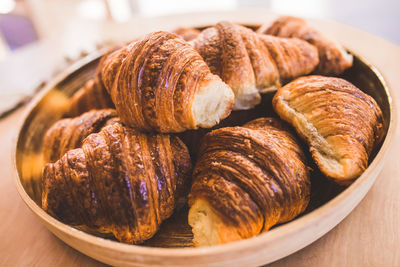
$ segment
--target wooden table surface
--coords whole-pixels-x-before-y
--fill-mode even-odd
[[[393,145],[387,156],[387,160],[383,169],[370,191],[353,212],[336,227],[324,236],[309,246],[270,265],[273,266],[400,266],[400,155],[400,133],[398,129]],[[27,207],[20,198],[15,187],[13,179],[14,174],[11,153],[15,142],[17,131],[16,126],[24,111],[24,107],[11,115],[0,121],[0,138],[1,142],[0,169],[0,266],[98,266],[102,264],[69,247],[50,233]],[[382,39],[347,26],[325,21],[315,21],[309,21],[329,35],[334,36],[347,47],[356,52],[379,69],[389,85],[393,89],[397,103],[400,103],[400,48]],[[178,25],[195,25],[212,23],[222,19],[250,23],[255,23],[270,20],[271,16],[262,10],[244,10],[236,12],[216,13],[209,13],[195,16],[191,14],[160,18],[141,23],[142,27],[138,31],[154,29],[160,24],[164,28],[172,28]]]

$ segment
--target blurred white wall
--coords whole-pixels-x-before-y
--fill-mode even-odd
[[[153,17],[180,13],[238,9],[248,7],[260,7],[269,9],[273,12],[309,17],[329,19],[352,25],[400,44],[400,35],[397,28],[400,23],[400,17],[397,13],[400,9],[400,0],[394,0],[319,0],[206,0],[198,1],[176,0],[24,0],[30,5],[35,22],[41,35],[46,36],[53,33],[55,28],[62,30],[66,27],[65,24],[70,24],[74,26],[73,21],[86,20],[111,20],[117,22],[124,22],[133,17]],[[0,0],[1,2],[13,0]]]

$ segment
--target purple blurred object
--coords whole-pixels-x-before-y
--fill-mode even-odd
[[[0,15],[0,30],[11,51],[12,50],[33,42],[38,39],[37,34],[31,21],[26,17],[17,15],[7,14],[5,15]]]

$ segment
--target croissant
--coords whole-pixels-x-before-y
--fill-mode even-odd
[[[309,76],[300,78],[279,89],[273,99],[273,107],[280,117],[294,126],[297,132],[308,144],[313,158],[322,172],[328,177],[343,185],[348,184],[366,169],[369,157],[375,144],[383,138],[383,120],[382,111],[374,99],[343,79],[323,76]]]
[[[107,56],[114,51],[120,48],[119,46],[113,46],[102,56],[97,67],[95,75],[92,79],[88,80],[82,88],[75,92],[71,99],[68,112],[66,115],[69,117],[74,117],[78,116],[83,113],[92,109],[98,109],[115,108],[113,103],[106,89],[105,88],[101,78],[101,70],[103,67],[104,61]]]
[[[196,38],[200,33],[200,31],[194,28],[193,28],[180,27],[176,29],[172,32],[182,37],[185,41],[190,41]]]
[[[297,77],[310,73],[318,63],[318,55],[317,50],[306,42],[298,39],[287,39],[270,36],[258,35],[253,31],[245,27],[228,22],[219,22],[214,26],[206,29],[201,32],[198,37],[190,42],[204,59],[210,68],[211,72],[220,76],[233,90],[235,94],[235,104],[234,109],[249,109],[260,103],[261,98],[260,93],[276,90],[282,83]]]
[[[87,231],[102,233],[112,233],[119,241],[127,243],[139,243],[152,237],[158,229],[162,221],[171,216],[177,199],[184,189],[191,171],[191,162],[187,148],[177,137],[159,134],[145,134],[124,126],[120,122],[103,127],[100,132],[89,135],[83,142],[81,148],[70,150],[54,163],[50,163],[45,166],[42,183],[42,208],[51,215],[66,223],[76,226],[83,226]]]
[[[88,80],[82,88],[75,92],[71,99],[71,100],[67,115],[69,117],[75,117],[87,111],[94,109],[98,109],[115,108],[109,96],[102,83],[98,77],[94,77],[93,79]]]
[[[192,46],[174,34],[161,31],[149,34],[142,40],[133,42],[108,56],[105,61],[102,71],[102,78],[105,85],[112,98],[122,122],[127,125],[143,131],[172,132],[181,132],[188,129],[195,129],[199,127],[211,127],[230,114],[234,101],[234,96],[232,91],[217,75],[213,75],[201,57]]]
[[[193,182],[189,198],[190,208],[188,218],[194,237],[194,244],[199,246],[220,244],[251,237],[269,229],[275,224],[289,221],[305,210],[310,198],[310,184],[309,171],[305,164],[305,157],[295,138],[278,119],[266,118],[261,118],[252,121],[241,127],[227,127],[212,131],[205,136],[201,145],[199,158],[193,171]]]
[[[44,161],[45,163],[54,162],[63,156],[69,150],[81,147],[83,140],[90,134],[99,132],[103,127],[120,121],[114,109],[103,109],[101,110],[93,110],[85,113],[78,117],[59,120],[48,129],[43,140],[43,148],[42,152]]]
[[[296,37],[304,40],[317,47],[319,55],[319,64],[316,69],[316,72],[323,75],[338,75],[348,68],[352,66],[353,58],[349,53],[347,53],[343,47],[337,43],[329,39],[317,30],[306,23],[303,19],[289,16],[283,16],[274,21],[271,25],[265,25],[259,28],[257,32],[282,37]]]

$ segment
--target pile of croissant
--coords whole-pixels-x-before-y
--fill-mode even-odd
[[[57,121],[44,135],[43,154],[45,161],[42,183],[42,207],[48,213],[66,223],[91,232],[112,234],[121,242],[138,244],[152,237],[159,229],[162,222],[173,214],[178,200],[187,196],[189,207],[188,222],[192,228],[194,245],[200,246],[220,244],[251,237],[266,231],[277,224],[289,221],[305,211],[310,199],[310,166],[311,159],[325,176],[341,185],[348,185],[363,173],[373,150],[384,137],[382,111],[374,99],[347,81],[336,77],[352,66],[352,56],[341,47],[299,18],[281,17],[271,24],[260,27],[257,31],[229,22],[222,22],[201,31],[195,29],[181,28],[172,33],[160,31],[120,47],[114,47],[102,57],[95,76],[71,98],[70,108],[64,119]],[[274,93],[272,104],[277,116],[273,118],[262,117],[234,127],[220,127],[219,122],[229,116],[232,110],[250,110],[261,102],[261,94]],[[196,159],[176,133],[200,128],[212,128],[199,143],[191,144],[196,147]],[[309,150],[311,157],[307,159],[305,150]]]

